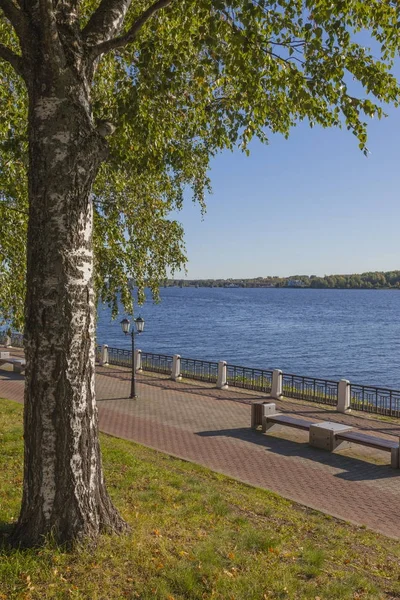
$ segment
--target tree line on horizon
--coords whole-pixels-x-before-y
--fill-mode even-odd
[[[366,289],[389,288],[400,288],[400,271],[379,272],[375,271],[358,274],[348,274],[328,275],[323,277],[319,277],[315,275],[295,275],[288,277],[269,276],[245,279],[194,279],[190,280],[182,279],[168,279],[165,283],[166,287],[176,286],[183,287],[190,287],[194,286],[203,287],[228,287],[232,286],[247,287],[275,287],[279,288],[288,287],[294,288],[341,289]]]

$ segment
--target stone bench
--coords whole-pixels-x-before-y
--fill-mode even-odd
[[[25,359],[20,358],[16,357],[11,357],[9,352],[0,352],[0,366],[4,364],[11,364],[13,367],[13,372],[20,373],[22,373],[25,369],[26,363]]]
[[[394,468],[400,468],[400,456],[399,441],[392,440],[362,433],[355,430],[351,426],[329,421],[316,422],[276,412],[276,406],[274,403],[252,404],[252,427],[255,428],[261,424],[264,433],[270,430],[277,425],[290,427],[307,431],[309,432],[309,442],[311,446],[332,452],[336,450],[340,450],[351,447],[355,444],[361,445],[384,451],[391,452],[391,466]]]
[[[383,451],[387,451],[391,453],[391,466],[394,468],[400,468],[400,452],[399,448],[400,446],[399,441],[396,441],[378,437],[356,431],[349,431],[343,433],[337,434],[336,437],[339,441],[341,440],[350,445],[355,444],[362,445]]]

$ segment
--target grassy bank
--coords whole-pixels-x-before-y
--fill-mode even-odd
[[[95,551],[82,547],[71,553],[64,553],[50,544],[38,551],[18,551],[7,548],[6,535],[18,514],[22,480],[22,406],[1,399],[0,404],[0,528],[2,543],[0,549],[0,600],[10,599],[38,600],[44,598],[101,600],[132,599],[193,600],[201,599],[230,600],[308,599],[333,600],[400,598],[400,543],[338,521],[280,498],[274,494],[252,488],[194,465],[122,440],[102,435],[102,447],[108,487],[116,505],[132,526],[132,534],[120,538],[103,535]]]

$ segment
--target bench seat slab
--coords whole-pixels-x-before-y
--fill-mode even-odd
[[[337,437],[344,440],[353,442],[358,444],[367,446],[373,448],[390,451],[393,448],[399,447],[399,442],[366,434],[359,432],[353,431],[351,432],[341,432],[337,434]]]
[[[280,425],[291,427],[308,431],[310,427],[314,422],[303,419],[295,418],[285,414],[279,413],[278,413],[264,417],[263,422],[263,430],[264,432],[271,429],[275,426]]]
[[[392,468],[399,469],[400,467],[400,457],[399,442],[394,440],[390,440],[358,432],[344,432],[337,435],[338,440],[345,440],[351,443],[355,443],[361,445],[384,451],[389,451],[391,454],[391,464]]]

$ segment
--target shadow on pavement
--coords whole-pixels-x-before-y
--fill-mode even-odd
[[[213,387],[204,387],[193,385],[187,386],[187,384],[182,384],[180,383],[173,385],[170,379],[159,379],[155,378],[149,381],[147,375],[145,379],[138,379],[139,383],[150,386],[157,387],[170,391],[175,391],[181,393],[202,396],[216,400],[232,401],[244,404],[251,404],[256,401],[265,400],[265,396],[259,396],[253,395],[246,398],[243,394],[247,390],[243,390],[241,396],[228,396],[217,388]]]
[[[12,370],[9,371],[5,369],[0,369],[0,379],[5,380],[24,381],[25,379],[24,375],[11,371]]]
[[[135,402],[136,400],[136,398],[129,398],[128,396],[120,397],[111,397],[99,398],[97,395],[96,400],[96,402],[99,403],[99,402],[118,401],[130,401]]]
[[[250,405],[262,401],[272,401],[276,403],[278,411],[321,420],[331,420],[338,423],[353,425],[360,430],[398,437],[400,436],[400,421],[380,421],[367,413],[347,414],[343,415],[337,412],[336,408],[328,405],[322,407],[313,403],[308,405],[293,403],[297,400],[287,399],[278,401],[272,400],[265,394],[260,396],[253,392],[242,388],[234,395],[234,387],[227,390],[220,390],[213,385],[205,382],[174,382],[169,377],[161,374],[153,375],[147,373],[137,377],[138,383],[151,387],[155,387],[169,391],[175,391],[179,393],[196,395],[218,400],[233,401],[242,404]],[[97,367],[97,374],[128,382],[131,376],[129,369],[124,370],[107,367]]]
[[[332,453],[309,446],[308,442],[298,442],[263,434],[248,428],[234,428],[230,429],[196,432],[199,437],[228,437],[256,444],[263,447],[270,452],[288,457],[293,456],[320,463],[342,471],[343,472],[334,474],[335,477],[350,481],[362,481],[386,479],[392,479],[396,478],[400,481],[400,470],[393,469],[388,465],[376,465],[361,459],[343,455],[338,452]],[[390,454],[388,459],[390,462]]]

